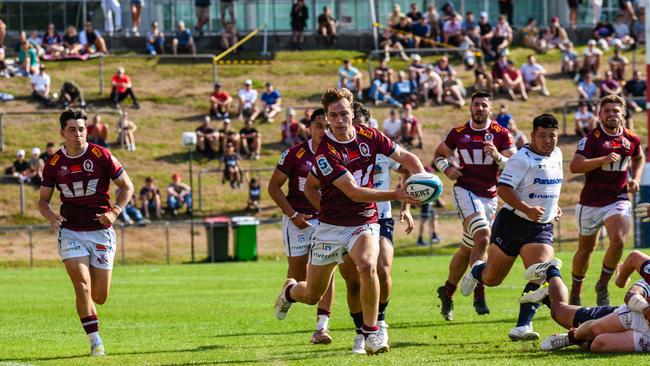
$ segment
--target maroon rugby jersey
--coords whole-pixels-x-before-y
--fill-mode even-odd
[[[356,226],[377,222],[377,211],[375,202],[366,203],[354,202],[333,184],[335,180],[348,172],[353,176],[359,187],[373,188],[373,167],[378,153],[388,156],[392,155],[396,147],[394,143],[382,133],[375,129],[369,127],[355,126],[355,137],[349,141],[343,142],[338,141],[329,130],[326,131],[313,159],[314,165],[311,172],[320,180],[321,192],[321,202],[319,214],[319,221],[329,224],[340,226]]]
[[[602,207],[621,200],[627,200],[627,177],[630,160],[640,154],[640,138],[630,130],[624,128],[618,135],[609,135],[603,129],[602,125],[598,123],[598,127],[593,130],[578,143],[576,153],[582,155],[588,159],[605,156],[613,152],[620,154],[621,158],[618,162],[607,164],[585,173],[585,184],[581,192],[579,204],[595,207]]]
[[[98,221],[95,214],[101,214],[110,210],[109,193],[110,181],[118,178],[123,172],[122,166],[112,155],[109,150],[89,142],[84,152],[76,158],[69,157],[63,148],[58,151],[46,162],[43,174],[42,186],[50,188],[56,187],[60,192],[60,198],[62,203],[60,213],[65,219],[61,227],[76,231],[92,231],[107,228]]]
[[[293,209],[301,213],[309,215],[313,215],[317,212],[309,202],[304,194],[304,188],[307,177],[312,167],[312,159],[314,155],[311,138],[310,140],[291,147],[284,151],[276,167],[280,171],[288,176],[288,191],[287,200]]]
[[[458,178],[455,184],[479,196],[492,198],[497,196],[496,186],[499,166],[490,155],[485,155],[483,151],[484,146],[483,141],[492,141],[498,151],[508,150],[514,146],[512,137],[508,130],[504,128],[494,121],[491,121],[489,125],[483,130],[477,130],[471,127],[469,122],[450,130],[445,137],[444,142],[451,150],[457,149],[462,169],[462,176]]]

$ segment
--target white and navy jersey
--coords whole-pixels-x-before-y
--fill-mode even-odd
[[[649,284],[643,279],[641,279],[634,283],[634,286],[637,286],[641,288],[644,292],[643,297],[649,297],[650,295],[650,284]]]
[[[373,182],[374,180],[373,189],[388,190],[391,188],[391,179],[390,170],[399,170],[400,164],[388,157],[382,154],[377,154],[373,174]],[[391,210],[391,205],[390,201],[385,201],[383,202],[376,202],[378,213],[378,219],[390,218],[392,217]]]
[[[539,223],[549,223],[556,217],[560,192],[563,180],[563,173],[562,164],[563,158],[561,150],[557,146],[550,156],[537,155],[528,146],[524,146],[507,161],[504,169],[497,184],[511,186],[522,201],[531,206],[542,206],[545,210]],[[516,214],[525,219],[529,219],[522,211],[514,210]],[[506,204],[505,208],[512,210],[514,208]]]

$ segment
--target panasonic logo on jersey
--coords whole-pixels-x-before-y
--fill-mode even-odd
[[[533,182],[533,184],[549,185],[560,184],[564,181],[563,180],[562,178],[553,179],[549,179],[535,178]]]

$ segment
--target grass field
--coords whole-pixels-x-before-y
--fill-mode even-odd
[[[388,308],[387,320],[390,325],[391,351],[370,360],[363,356],[352,356],[350,350],[354,333],[345,302],[343,281],[339,278],[331,326],[334,341],[330,346],[312,345],[307,342],[314,328],[315,309],[299,304],[294,306],[285,320],[280,322],[273,317],[272,304],[283,281],[285,261],[207,265],[137,266],[116,267],[111,295],[107,304],[98,308],[102,333],[108,356],[100,360],[86,356],[88,344],[75,312],[73,291],[63,268],[41,268],[33,270],[7,269],[0,270],[0,365],[34,364],[39,365],[114,365],[305,364],[343,365],[350,364],[413,365],[417,364],[544,365],[593,365],[644,364],[648,357],[631,355],[591,355],[574,348],[551,354],[538,351],[538,342],[512,343],[506,337],[516,318],[518,309],[516,300],[523,285],[522,270],[518,265],[501,287],[486,290],[492,314],[480,317],[474,313],[469,299],[456,295],[455,322],[447,323],[442,320],[433,290],[444,281],[450,256],[402,257],[396,259],[394,269],[394,292]],[[544,336],[562,330],[551,320],[548,309],[541,308],[536,318],[535,329]],[[595,302],[592,289],[603,253],[597,252],[585,288],[584,304]],[[612,302],[622,302],[623,290],[612,288]],[[570,264],[570,253],[561,253],[560,258]],[[568,279],[569,268],[562,271]]]

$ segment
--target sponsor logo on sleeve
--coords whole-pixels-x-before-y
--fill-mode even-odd
[[[577,146],[577,150],[579,151],[583,151],[585,147],[587,142],[587,138],[585,137],[583,137],[579,142]]]
[[[280,158],[279,161],[279,165],[283,165],[288,154],[289,150],[289,148],[282,153]]]
[[[98,147],[96,147],[96,146],[92,148],[91,151],[97,158],[99,158],[103,155],[101,151]]]
[[[333,168],[324,156],[320,156],[316,161],[318,167],[321,172],[325,177],[333,172]]]

